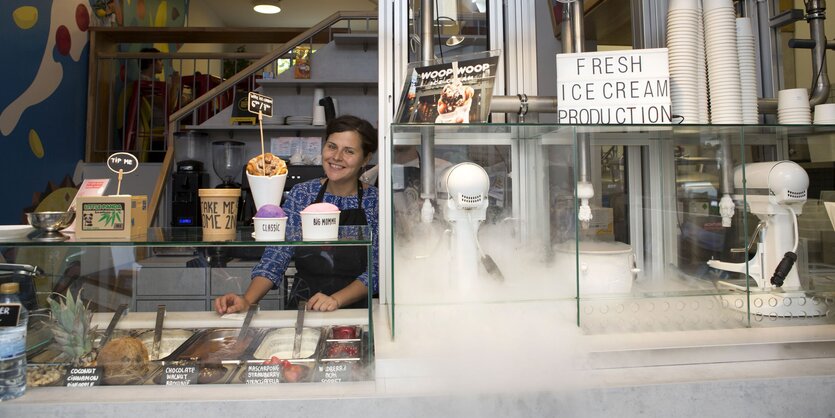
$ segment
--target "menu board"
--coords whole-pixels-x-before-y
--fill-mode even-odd
[[[487,122],[490,112],[490,107],[500,52],[496,50],[448,58],[442,62],[424,63],[413,63],[409,65],[406,80],[395,119],[399,123],[474,123]]]

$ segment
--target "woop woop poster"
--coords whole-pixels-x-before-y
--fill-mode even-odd
[[[409,65],[407,80],[404,87],[395,120],[399,123],[474,123],[487,122],[498,63],[499,51],[488,51],[482,53],[465,55],[446,59],[447,62],[424,65],[413,63]]]

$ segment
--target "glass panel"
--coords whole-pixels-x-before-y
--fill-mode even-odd
[[[389,284],[397,296],[396,304],[487,303],[546,301],[576,306],[578,323],[586,333],[645,332],[832,323],[835,291],[830,237],[835,232],[822,202],[833,199],[833,127],[823,126],[566,126],[542,124],[396,125],[392,126],[393,196],[393,282]],[[454,203],[438,183],[433,222],[420,223],[422,204],[418,167],[421,132],[433,133],[436,157],[447,160],[436,166],[436,181],[447,181],[440,168],[470,160],[489,172],[488,204],[483,221],[475,223],[478,239],[472,252],[455,241],[468,235],[456,224]],[[768,181],[773,167],[789,168],[790,176],[809,175],[809,185],[779,189]],[[792,251],[797,242],[797,261],[780,288],[770,282],[785,252]],[[478,246],[495,261],[505,279],[495,282],[479,259]],[[578,219],[583,207],[581,180],[588,182],[595,193],[587,200],[592,217],[586,223]],[[799,214],[796,228],[787,207]],[[496,182],[507,171],[506,185],[499,187]],[[722,209],[734,209],[724,220]],[[762,220],[768,223],[753,235]],[[807,155],[815,148],[814,163]],[[471,256],[461,263],[461,254]]]
[[[486,0],[434,0],[434,12],[432,34],[434,49],[434,55],[443,61],[447,57],[486,51],[490,49],[488,43],[489,28],[488,23],[488,5]],[[410,2],[409,17],[409,62],[421,61],[421,45],[421,0],[414,0]]]

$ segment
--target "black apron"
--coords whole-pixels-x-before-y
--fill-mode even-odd
[[[286,309],[297,309],[300,301],[306,301],[318,292],[325,294],[329,296],[342,289],[358,278],[358,276],[367,271],[368,263],[366,246],[352,247],[338,246],[334,247],[297,247],[293,259],[297,272],[288,296]],[[358,201],[358,208],[340,210],[339,226],[367,226],[367,220],[362,206],[363,194],[362,184],[358,181],[357,197]],[[357,302],[340,308],[367,308],[367,297]],[[325,180],[321,187],[316,199],[313,203],[321,203],[329,180]]]

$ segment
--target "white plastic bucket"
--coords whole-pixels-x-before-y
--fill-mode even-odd
[[[254,237],[256,241],[283,241],[285,238],[287,217],[277,218],[265,218],[253,217],[254,227]]]
[[[339,210],[334,212],[301,212],[302,234],[303,240],[334,240],[338,238],[339,217],[340,213]]]

